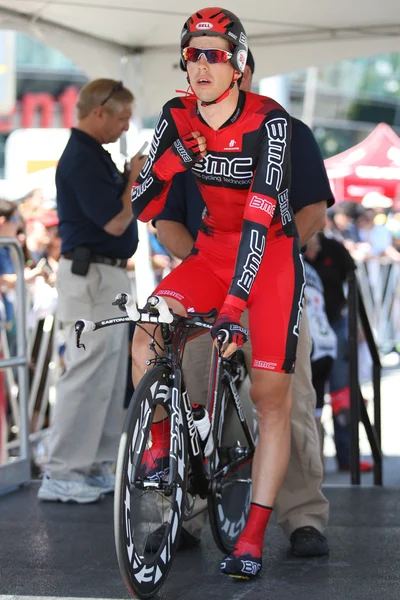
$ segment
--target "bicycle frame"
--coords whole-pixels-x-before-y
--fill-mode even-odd
[[[155,312],[138,309],[136,321],[160,326],[161,334],[164,344],[164,355],[161,356],[156,352],[154,338],[151,347],[157,357],[148,361],[148,364],[165,365],[170,369],[171,387],[171,407],[170,424],[171,430],[169,475],[167,484],[160,484],[163,488],[171,487],[176,479],[178,464],[178,452],[179,428],[182,420],[189,442],[189,455],[196,491],[203,499],[210,494],[215,480],[225,476],[246,462],[253,456],[255,448],[254,440],[245,416],[235,383],[239,377],[237,373],[232,376],[232,357],[222,358],[219,350],[214,349],[207,404],[213,433],[216,426],[215,419],[219,388],[224,377],[228,382],[234,399],[235,409],[248,443],[248,450],[217,472],[210,476],[205,467],[205,459],[201,445],[201,440],[194,422],[191,404],[184,381],[182,370],[182,361],[183,353],[188,337],[195,337],[203,329],[211,329],[212,325],[202,319],[215,317],[212,310],[208,315],[198,315],[194,314],[187,318],[175,315],[171,324],[160,320],[160,315]],[[130,322],[134,319],[128,316],[105,319],[99,322],[78,321],[75,326],[77,347],[86,347],[79,342],[83,331],[91,331],[118,324]],[[116,297],[115,303],[124,311],[126,293]],[[191,327],[192,333],[188,334]]]
[[[186,419],[185,427],[189,442],[189,455],[197,493],[203,498],[209,494],[214,480],[225,476],[246,462],[253,456],[255,448],[254,440],[245,416],[239,395],[235,384],[239,377],[237,373],[233,376],[229,371],[229,367],[232,363],[230,358],[226,359],[221,357],[219,352],[215,348],[213,355],[210,382],[207,405],[211,416],[212,431],[216,426],[215,417],[219,387],[224,377],[228,381],[234,400],[236,413],[241,424],[248,444],[249,450],[243,455],[221,469],[210,477],[205,468],[205,458],[202,451],[200,439],[193,417],[191,404],[183,378],[181,363],[183,351],[189,334],[188,329],[179,331],[179,326],[173,333],[169,325],[161,324],[161,332],[165,346],[165,355],[159,362],[167,361],[173,369],[172,378],[173,382],[172,391],[171,435],[170,454],[170,470],[169,485],[175,480],[177,464],[176,453],[176,442],[178,438],[179,414],[185,415]]]

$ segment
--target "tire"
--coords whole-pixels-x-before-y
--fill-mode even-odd
[[[172,400],[170,370],[165,366],[157,366],[144,375],[132,398],[127,414],[120,442],[117,463],[114,508],[114,527],[116,550],[121,575],[128,590],[131,594],[141,598],[152,598],[163,584],[169,572],[177,548],[182,524],[186,493],[187,469],[187,436],[182,420],[182,415],[178,411],[176,452],[178,460],[177,476],[169,494],[150,488],[145,490],[138,484],[151,481],[144,473],[142,460],[145,449],[148,457],[152,447],[150,431],[156,405],[162,405],[170,418],[172,409]],[[160,535],[159,545],[151,545],[151,552],[145,547],[149,545],[150,535],[164,524],[165,532]],[[168,445],[172,433],[169,418],[166,422]],[[168,479],[166,473],[163,482]]]
[[[215,481],[223,485],[218,490],[214,484],[214,489],[208,498],[208,509],[211,529],[215,542],[221,551],[228,554],[232,552],[239,536],[246,523],[250,508],[251,496],[251,476],[252,458],[243,465],[227,476]],[[217,400],[213,433],[214,439],[214,450],[210,457],[210,472],[215,474],[226,462],[230,462],[238,447],[242,449],[247,447],[247,441],[240,429],[240,422],[235,409],[234,399],[227,379],[223,377],[221,382]],[[235,430],[240,433],[240,447],[230,433]],[[237,479],[249,480],[248,483],[235,483]]]

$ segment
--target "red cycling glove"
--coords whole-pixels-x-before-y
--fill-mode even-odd
[[[223,343],[228,343],[235,342],[239,348],[249,339],[249,331],[240,324],[240,318],[243,310],[229,304],[224,304],[216,321],[211,331],[211,335],[214,340],[222,333],[225,339],[221,339]]]
[[[158,178],[163,181],[170,181],[176,173],[190,169],[198,162],[202,159],[198,145],[198,139],[189,134],[176,140],[161,156],[154,164],[152,170]]]

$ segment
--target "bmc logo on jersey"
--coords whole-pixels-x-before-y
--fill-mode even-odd
[[[185,163],[189,163],[192,162],[192,159],[179,139],[177,139],[174,143],[175,148],[179,155]]]
[[[211,154],[207,154],[205,158],[201,162],[196,164],[191,170],[200,175],[213,175],[233,178],[239,180],[253,178],[253,170],[249,169],[252,165],[252,158],[234,158],[230,159],[223,156],[215,156]]]
[[[213,28],[213,24],[209,22],[200,22],[196,24],[196,29],[201,30],[208,30]]]
[[[261,234],[256,229],[251,230],[250,249],[240,280],[238,282],[238,286],[242,288],[247,294],[249,294],[260,266],[265,249],[266,241],[265,235]]]
[[[259,197],[255,195],[253,195],[250,201],[249,206],[252,207],[259,209],[265,212],[271,216],[272,217],[274,216],[275,206],[272,202],[264,198]]]
[[[149,178],[145,180],[142,184],[139,185],[135,183],[132,189],[131,198],[132,203],[134,201],[142,195],[150,186],[153,182],[153,177],[149,177]]]
[[[161,120],[161,115],[155,129],[151,146],[148,157],[140,174],[143,179],[145,179],[149,173],[153,165],[158,148],[163,134],[168,126],[168,121],[165,119]]]
[[[287,119],[280,117],[278,118],[272,119],[265,124],[267,130],[268,142],[268,160],[266,178],[266,183],[275,188],[279,193],[283,178],[283,166],[287,142],[286,143],[287,129]]]
[[[282,224],[285,225],[292,220],[292,219],[289,206],[289,194],[288,189],[286,189],[278,195],[278,201],[280,209]]]

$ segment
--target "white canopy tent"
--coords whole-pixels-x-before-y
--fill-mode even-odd
[[[22,31],[58,49],[73,60],[91,78],[101,76],[122,77],[138,98],[140,116],[156,114],[163,103],[173,95],[176,88],[182,88],[185,81],[179,67],[179,39],[182,25],[190,13],[202,7],[202,2],[188,0],[184,5],[178,0],[149,0],[145,3],[137,0],[68,0],[0,0],[0,25],[2,29],[13,29]],[[256,79],[313,66],[318,66],[337,60],[400,50],[400,0],[381,0],[377,2],[338,0],[283,0],[278,3],[250,0],[243,2],[229,0],[221,4],[236,13],[243,21],[256,62]]]
[[[90,78],[103,77],[121,78],[134,93],[137,100],[136,115],[143,117],[157,114],[164,103],[175,94],[175,90],[184,87],[186,82],[179,66],[179,42],[181,30],[185,20],[192,12],[208,5],[197,0],[188,0],[184,6],[177,0],[80,0],[0,0],[0,28],[22,31],[61,51],[78,65]],[[258,0],[248,0],[244,3],[237,0],[229,0],[222,5],[239,15],[244,24],[256,62],[256,80],[312,66],[318,66],[337,60],[400,50],[400,0],[382,0],[373,3],[360,0],[285,0],[275,3]],[[140,242],[136,257],[139,304],[143,304],[147,296],[154,287],[148,256],[148,243],[145,225],[140,224]]]

